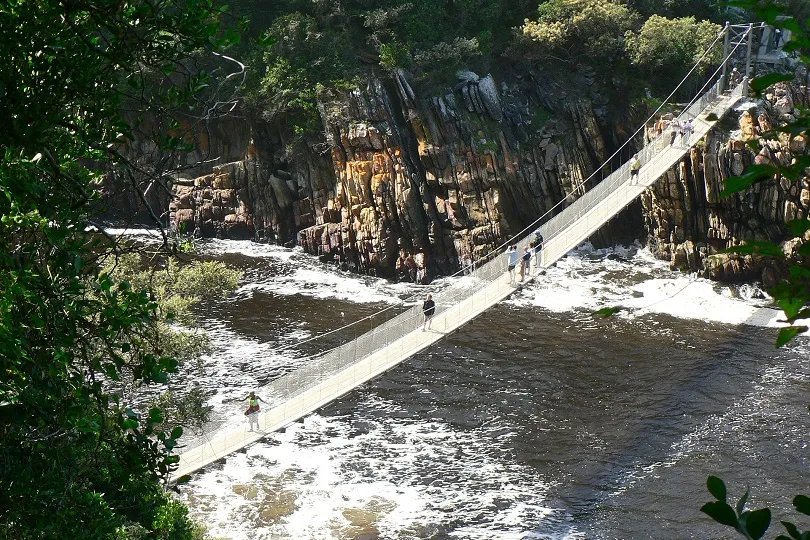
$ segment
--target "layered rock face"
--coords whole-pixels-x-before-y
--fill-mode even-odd
[[[790,164],[795,155],[807,153],[807,134],[792,136],[783,133],[778,140],[759,139],[759,135],[793,119],[796,105],[808,103],[806,70],[801,70],[793,84],[781,83],[772,87],[759,106],[753,104],[738,116],[739,130],[729,138],[715,129],[680,163],[642,195],[649,247],[657,257],[670,261],[674,267],[699,273],[713,279],[729,281],[761,280],[766,287],[772,286],[785,271],[786,261],[751,255],[716,254],[720,250],[750,241],[788,242],[788,253],[794,241],[786,226],[787,222],[794,219],[807,219],[810,214],[810,180],[807,176],[795,182],[784,178],[775,178],[756,184],[743,192],[724,199],[720,195],[729,177],[742,174],[752,164]],[[759,148],[755,153],[746,143],[758,138]]]
[[[204,237],[214,237],[238,239],[249,239],[255,236],[255,228],[247,190],[248,174],[244,163],[236,162],[214,167],[211,174],[199,177],[190,182],[176,181],[173,187],[173,199],[169,206],[170,220],[180,231],[194,234]]]
[[[376,79],[338,101],[321,104],[326,136],[321,148],[311,146],[288,161],[279,157],[279,147],[283,148],[283,131],[256,124],[251,125],[253,140],[241,161],[216,167],[212,174],[175,185],[171,219],[175,225],[204,236],[243,237],[260,236],[279,242],[294,240],[308,252],[340,262],[357,271],[428,280],[434,275],[453,273],[463,262],[478,260],[543,214],[558,211],[557,203],[582,189],[582,180],[606,158],[609,151],[589,98],[571,99],[564,106],[548,104],[536,83],[499,87],[491,75],[481,78],[470,72],[459,72],[456,88],[442,96],[418,97],[403,72],[384,80]]]

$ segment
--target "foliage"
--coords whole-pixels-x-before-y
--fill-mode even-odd
[[[412,64],[412,60],[406,48],[395,41],[388,43],[384,43],[380,45],[380,64],[384,69],[393,71],[398,68],[407,68]]]
[[[479,44],[477,38],[465,39],[467,38],[456,38],[452,43],[441,42],[427,50],[417,51],[414,56],[414,63],[421,66],[428,67],[438,64],[447,69],[452,69],[472,57],[480,54]]]
[[[659,15],[652,15],[643,25],[639,32],[628,31],[625,35],[625,47],[632,62],[646,71],[650,75],[659,71],[678,74],[687,72],[691,67],[700,61],[699,74],[703,74],[710,66],[718,64],[722,56],[722,51],[719,47],[714,49],[712,54],[703,57],[704,53],[715,40],[722,29],[719,25],[706,21],[697,21],[692,17],[670,19]],[[671,81],[666,80],[665,87],[671,87]]]
[[[239,9],[248,14],[256,13],[265,34],[254,46],[265,51],[252,63],[263,79],[254,99],[271,119],[282,113],[291,115],[299,132],[317,128],[317,88],[327,91],[348,88],[357,83],[357,75],[366,72],[373,63],[388,71],[400,68],[414,68],[417,74],[434,73],[440,68],[450,69],[473,60],[483,60],[484,55],[498,55],[511,40],[511,28],[519,23],[536,8],[536,2],[524,0],[506,3],[493,0],[426,1],[384,0],[372,3],[365,0],[346,0],[334,3],[291,0],[274,3],[272,9],[254,10],[249,0],[239,0]]]
[[[187,62],[207,51],[221,50],[230,42],[219,33],[217,20],[223,11],[210,0],[154,0],[148,3],[115,0],[39,1],[7,0],[0,5],[0,45],[13,53],[0,64],[0,248],[0,474],[0,538],[128,538],[129,532],[144,529],[154,538],[192,538],[196,533],[186,514],[164,492],[161,483],[179,459],[170,454],[183,430],[161,431],[162,412],[154,408],[138,415],[122,397],[108,389],[125,375],[138,384],[163,384],[178,364],[150,331],[160,318],[160,305],[145,292],[100,272],[100,260],[118,247],[110,239],[96,233],[91,203],[99,198],[100,167],[118,168],[147,176],[158,170],[151,164],[130,162],[122,150],[133,137],[133,126],[119,114],[123,107],[130,109],[135,125],[148,114],[155,118],[182,105],[188,117],[208,107],[211,80],[193,74]],[[182,144],[182,138],[164,135],[160,145],[170,151]]]
[[[770,527],[771,513],[768,507],[746,512],[745,507],[749,494],[748,489],[733,508],[728,504],[726,487],[722,480],[710,475],[707,480],[707,488],[716,500],[705,504],[701,510],[719,523],[732,528],[743,537],[750,539],[761,539]],[[791,264],[788,278],[769,291],[784,312],[786,321],[790,326],[780,329],[776,342],[777,347],[783,346],[808,327],[795,324],[799,318],[810,318],[810,269],[800,264]],[[789,29],[793,32],[792,41],[785,45],[785,50],[798,52],[803,62],[808,63],[809,58],[801,53],[808,50],[810,40],[806,31],[795,18],[780,19],[784,8],[769,2],[762,3],[756,0],[744,0],[731,3],[752,11],[770,25]],[[777,167],[767,166],[752,166],[743,176],[729,179],[722,195],[727,197],[743,191],[760,181],[781,176],[795,182],[804,177],[810,161],[807,156],[796,156],[791,164]],[[798,117],[770,133],[761,134],[765,138],[778,138],[780,133],[798,134],[806,131],[810,125],[810,112],[800,108]],[[729,252],[759,253],[779,257],[785,257],[780,246],[763,242],[756,242],[730,248]],[[792,232],[802,242],[796,253],[804,258],[810,256],[810,244],[806,235],[810,227],[810,222],[806,220],[795,220],[787,224]],[[780,521],[788,534],[776,536],[777,540],[804,540],[810,537],[810,530],[802,532],[792,521]],[[787,78],[778,74],[770,74],[753,80],[751,86],[754,93],[758,96],[773,83]],[[799,513],[810,516],[810,497],[798,495],[793,498],[794,509]]]
[[[129,253],[118,257],[104,269],[115,281],[130,283],[134,290],[145,291],[155,303],[158,317],[150,322],[141,334],[151,336],[148,340],[141,341],[138,347],[131,343],[131,351],[147,351],[153,354],[160,351],[178,361],[178,370],[182,372],[192,369],[203,372],[200,357],[211,349],[207,335],[199,330],[193,308],[201,301],[221,298],[236,289],[242,274],[217,261],[195,261],[181,266],[175,258],[171,256],[163,269],[144,269],[140,253]],[[197,386],[187,389],[171,385],[151,406],[163,410],[163,418],[158,424],[161,430],[170,431],[177,426],[194,427],[198,432],[209,419],[212,408],[204,403],[210,395]],[[124,380],[122,389],[133,400],[138,389],[131,380]]]
[[[548,55],[561,57],[565,59],[580,62],[586,59],[596,65],[602,62],[612,63],[623,55],[623,36],[637,25],[640,16],[620,0],[551,0],[538,6],[539,20],[526,22],[521,28],[521,35],[537,44],[535,55],[541,57]]]
[[[709,20],[720,23],[722,23],[729,19],[730,14],[727,9],[723,9],[722,4],[714,0],[634,0],[629,3],[646,18],[653,15],[658,15],[670,18],[676,18],[685,14],[692,15],[698,19]]]
[[[264,42],[271,44],[263,58],[265,69],[261,82],[262,96],[264,100],[265,118],[270,120],[282,112],[289,116],[298,132],[312,131],[318,129],[318,113],[317,108],[318,88],[324,86],[334,88],[351,87],[352,60],[350,56],[351,47],[346,33],[339,31],[323,31],[314,17],[296,12],[278,18],[265,33]]]
[[[763,537],[769,528],[771,520],[771,511],[767,507],[755,510],[745,510],[749,495],[748,489],[733,507],[727,502],[727,490],[725,484],[719,477],[709,476],[707,480],[707,487],[709,491],[717,500],[704,504],[700,510],[717,522],[732,528],[740,535],[749,540],[757,540]],[[788,521],[780,521],[789,536],[783,535],[778,535],[775,540],[805,540],[810,537],[810,530],[802,532],[795,523]],[[798,495],[793,498],[793,505],[796,511],[802,514],[810,516],[810,497],[803,495]]]

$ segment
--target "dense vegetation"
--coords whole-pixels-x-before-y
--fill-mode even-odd
[[[163,0],[132,2],[116,0],[40,1],[10,0],[0,4],[0,44],[8,54],[0,66],[0,334],[0,538],[195,538],[202,533],[188,518],[186,508],[166,495],[162,483],[178,458],[170,453],[183,429],[165,430],[162,410],[137,408],[119,388],[125,383],[139,387],[164,384],[179,365],[178,354],[190,338],[187,334],[165,331],[169,307],[151,287],[130,284],[115,263],[126,247],[101,232],[92,208],[98,198],[104,170],[116,169],[139,187],[141,182],[159,182],[170,169],[173,150],[186,144],[181,134],[168,135],[180,116],[189,124],[200,110],[211,112],[206,79],[191,61],[229,45],[220,35],[217,20],[222,11],[210,0]],[[147,123],[156,149],[162,149],[163,163],[127,155],[127,145]],[[181,315],[196,293],[174,295],[172,310]]]
[[[288,0],[260,6],[249,0],[237,0],[233,9],[251,18],[252,45],[244,44],[243,54],[251,59],[253,78],[249,101],[269,120],[280,117],[292,120],[301,133],[319,127],[317,103],[375,73],[382,75],[394,69],[407,69],[416,83],[443,90],[455,84],[454,73],[460,68],[497,73],[518,69],[559,70],[562,65],[588,64],[601,73],[620,73],[624,79],[614,91],[625,92],[627,88],[668,87],[671,82],[679,80],[720,29],[717,23],[740,15],[718,8],[716,2],[705,0],[682,2],[627,2],[620,0],[550,0],[546,2],[483,0],[409,2],[405,0],[320,2]]]

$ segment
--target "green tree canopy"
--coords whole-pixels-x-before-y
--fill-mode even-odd
[[[683,74],[699,61],[701,62],[700,75],[711,65],[717,65],[722,57],[722,49],[716,46],[709,55],[703,56],[709,47],[716,39],[723,27],[708,21],[696,21],[694,17],[688,17],[671,19],[658,15],[653,15],[645,21],[639,32],[628,31],[625,35],[625,47],[632,62],[643,69],[648,76],[656,75],[665,87],[669,87]],[[669,73],[669,77],[660,78]]]
[[[115,240],[100,234],[92,208],[99,195],[103,168],[120,168],[148,175],[158,174],[150,164],[131,162],[125,154],[133,129],[120,115],[124,106],[135,120],[149,114],[158,119],[182,104],[187,117],[206,104],[205,87],[187,60],[225,46],[216,21],[222,11],[212,0],[155,0],[148,2],[113,0],[8,0],[0,4],[0,46],[10,53],[0,65],[0,376],[0,538],[134,538],[150,530],[155,538],[189,538],[198,534],[183,506],[169,500],[160,483],[178,458],[169,454],[183,430],[161,433],[162,412],[156,409],[139,414],[109,387],[126,374],[137,384],[163,383],[178,364],[150,330],[160,317],[159,305],[149,293],[113,279],[100,268],[117,249]],[[162,141],[169,149],[178,142],[167,136]]]
[[[522,35],[536,44],[536,56],[541,57],[550,55],[577,62],[597,64],[601,62],[611,62],[623,55],[623,35],[638,24],[639,14],[619,0],[551,0],[538,6],[538,21],[526,21],[521,28]]]

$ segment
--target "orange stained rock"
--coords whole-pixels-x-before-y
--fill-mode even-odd
[[[376,195],[381,195],[381,188],[388,180],[388,174],[373,174],[371,181],[371,188],[372,192]]]

